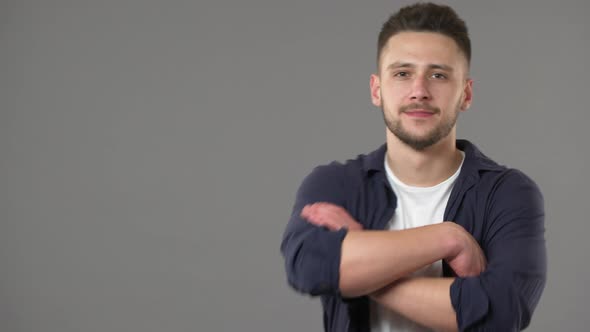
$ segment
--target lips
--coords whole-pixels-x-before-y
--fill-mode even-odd
[[[441,112],[439,108],[426,104],[418,103],[411,103],[400,108],[401,113],[413,118],[428,118]]]
[[[434,115],[434,112],[428,110],[420,109],[411,109],[413,110],[404,111],[403,113],[409,116],[414,117],[425,118],[430,117]]]

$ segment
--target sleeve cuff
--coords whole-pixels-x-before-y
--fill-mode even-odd
[[[474,277],[468,278],[461,278],[457,277],[452,284],[450,290],[450,295],[453,308],[455,309],[459,331],[463,331],[476,323],[482,319],[487,315],[489,308],[489,299],[487,295],[484,291],[479,279]]]

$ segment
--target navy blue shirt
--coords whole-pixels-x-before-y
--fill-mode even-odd
[[[478,241],[487,258],[486,270],[477,277],[457,277],[447,265],[443,264],[444,277],[456,277],[450,289],[450,298],[456,313],[459,331],[512,331],[524,329],[528,325],[545,285],[546,277],[546,258],[543,198],[537,185],[522,172],[499,165],[484,155],[472,144],[465,140],[457,140],[457,147],[466,154],[460,174],[455,183],[444,213],[444,220],[453,221],[462,226]],[[375,151],[344,163],[335,162],[315,168],[304,180],[297,193],[293,210],[282,240],[281,250],[284,257],[288,283],[299,292],[321,297],[325,331],[370,331],[368,296],[349,299],[342,297],[339,291],[339,271],[342,242],[347,230],[332,231],[310,224],[299,216],[304,205],[316,202],[329,202],[345,208],[365,229],[385,229],[396,208],[396,198],[388,182],[384,168],[386,144]]]

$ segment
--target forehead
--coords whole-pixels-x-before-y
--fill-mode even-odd
[[[393,35],[388,41],[382,51],[380,61],[380,67],[385,69],[389,65],[395,62],[411,63],[417,65],[424,65],[437,64],[450,66],[459,69],[458,67],[467,69],[467,60],[453,39],[443,34],[431,32],[423,32],[405,31]]]

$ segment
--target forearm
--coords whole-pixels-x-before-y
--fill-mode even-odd
[[[452,306],[450,296],[450,287],[454,279],[452,278],[434,278],[416,277],[412,278],[401,279],[371,294],[370,297],[381,305],[404,316],[409,319],[423,325],[438,331],[457,331],[456,314]]]
[[[342,244],[339,285],[341,293],[345,296],[351,297],[369,294],[429,264],[447,257],[453,249],[453,244],[451,234],[451,229],[447,223],[438,224],[399,231],[349,231]]]

